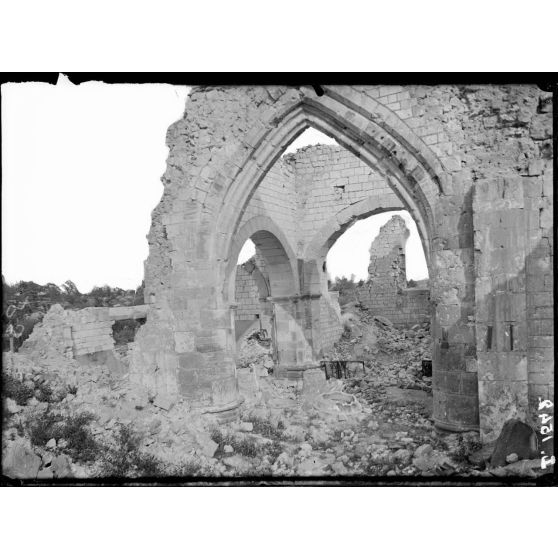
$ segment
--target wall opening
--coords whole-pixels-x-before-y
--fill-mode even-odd
[[[237,366],[244,367],[248,362],[263,364],[269,368],[282,362],[294,362],[297,350],[294,295],[297,289],[292,267],[292,262],[279,239],[271,232],[264,230],[254,232],[245,242],[240,251],[235,272],[234,283],[234,294],[235,300],[233,306]],[[253,251],[253,255],[243,262],[241,261]]]
[[[409,232],[409,235],[403,247],[405,252],[405,277],[407,281],[407,287],[427,286],[429,277],[428,268],[424,251],[415,221],[407,211],[386,212],[356,220],[335,241],[328,252],[326,261],[330,280],[334,281],[337,277],[345,277],[350,278],[354,273],[355,281],[367,281],[369,276],[370,256],[371,245],[380,233],[380,229],[393,217],[397,215],[402,217]]]
[[[345,232],[335,240],[326,257],[328,273],[328,290],[338,291],[339,303],[342,310],[351,303],[356,304],[374,314],[379,314],[388,319],[395,325],[410,327],[417,324],[429,323],[431,314],[428,270],[421,242],[415,225],[408,213],[403,211],[382,213],[351,223]]]

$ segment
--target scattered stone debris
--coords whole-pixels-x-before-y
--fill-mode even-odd
[[[274,378],[269,347],[253,338],[242,343],[240,358],[244,366],[237,369],[238,386],[245,400],[238,423],[219,424],[209,414],[197,415],[182,398],[174,400],[131,384],[126,374],[116,374],[104,364],[82,363],[40,345],[36,352],[5,354],[3,471],[8,477],[32,479],[181,476],[354,476],[483,476],[495,478],[516,474],[530,479],[542,474],[539,461],[529,458],[533,441],[525,424],[510,420],[496,444],[482,449],[477,432],[459,434],[437,431],[432,420],[431,378],[421,376],[421,360],[429,358],[430,337],[426,323],[410,330],[398,329],[356,308],[345,318],[346,332],[330,357],[353,359],[360,355],[366,365],[351,369],[347,378],[326,380],[324,369],[306,369],[302,380],[292,381]]]

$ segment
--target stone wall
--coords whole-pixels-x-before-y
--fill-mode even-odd
[[[372,288],[365,284],[357,288],[357,296],[359,301],[368,311],[374,315],[380,315],[390,320],[395,326],[409,328],[416,324],[421,324],[431,321],[431,314],[430,293],[430,289],[405,288],[398,292],[386,293],[375,293]]]
[[[429,289],[407,289],[405,245],[410,233],[406,226],[405,221],[399,216],[394,216],[381,228],[379,233],[372,243],[370,249],[370,263],[368,269],[368,280],[365,284],[357,288],[357,296],[360,303],[372,313],[386,317],[395,325],[407,327],[429,321],[431,313]]]
[[[371,197],[376,200],[378,210],[386,211],[392,208],[402,208],[403,206],[387,183],[384,177],[347,150],[339,146],[331,145],[319,145],[301,148],[295,153],[288,154],[283,158],[294,166],[297,199],[298,245],[301,253],[328,221],[335,222],[336,216],[343,210]]]
[[[293,164],[284,158],[279,158],[266,175],[252,197],[242,217],[241,226],[255,217],[264,215],[271,217],[275,223],[279,226],[292,246],[296,246],[298,233],[297,212],[297,198],[295,190],[295,178]]]
[[[30,336],[22,345],[21,352],[40,349],[48,346],[55,347],[58,353],[70,358],[106,351],[114,350],[114,341],[112,333],[112,327],[116,321],[120,320],[145,318],[147,313],[147,305],[124,307],[91,307],[78,310],[65,310],[57,304],[51,307],[43,319],[42,323],[36,326]]]
[[[343,331],[343,327],[341,321],[341,312],[339,304],[339,293],[335,291],[329,291],[328,296],[324,296],[319,299],[321,307],[319,314],[321,323],[319,329],[320,333],[320,337],[315,347],[319,354],[327,353],[339,339]]]
[[[538,400],[553,399],[554,388],[553,319],[553,243],[551,206],[552,200],[552,188],[544,188],[545,180],[550,183],[551,170],[549,166],[528,170],[524,178],[484,180],[478,183],[474,196],[475,243],[477,271],[476,280],[477,367],[479,378],[479,401],[481,413],[481,428],[486,440],[495,439],[503,422],[514,417],[534,424],[538,424]]]

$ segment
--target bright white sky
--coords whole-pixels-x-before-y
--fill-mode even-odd
[[[63,76],[56,86],[40,83],[2,84],[2,273],[7,281],[31,280],[41,284],[49,282],[60,284],[71,278],[82,292],[104,284],[128,289],[138,287],[143,277],[143,262],[149,253],[145,236],[149,230],[152,211],[160,199],[163,189],[160,179],[165,170],[168,151],[165,141],[167,127],[182,116],[189,88],[166,85],[108,85],[92,81],[75,87]],[[358,279],[366,277],[369,246],[379,229],[393,214],[383,214],[357,223],[338,240],[328,255],[328,268],[332,277],[355,274]],[[413,221],[403,213],[412,232],[407,247],[407,276],[417,279],[427,276],[422,248]],[[293,151],[305,145],[336,142],[315,130],[307,130],[286,151]],[[241,252],[241,262],[249,256],[250,250]]]

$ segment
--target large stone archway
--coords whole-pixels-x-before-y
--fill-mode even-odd
[[[475,318],[475,287],[472,194],[474,178],[501,172],[482,153],[491,148],[493,157],[504,159],[506,130],[501,143],[472,154],[462,130],[475,115],[458,87],[367,87],[323,86],[320,97],[312,87],[196,87],[190,94],[184,118],[169,128],[167,140],[170,149],[163,198],[154,212],[149,238],[150,252],[146,265],[146,300],[150,305],[148,321],[138,335],[134,366],[135,377],[152,388],[189,399],[193,406],[218,411],[233,410],[239,403],[235,377],[229,289],[224,287],[236,262],[238,235],[252,198],[266,176],[291,141],[310,125],[329,135],[383,178],[417,223],[429,264],[434,315],[434,418],[439,426],[456,430],[479,428],[479,413]],[[304,252],[304,242],[295,240],[289,258],[295,281],[280,296],[289,297],[290,311],[306,342],[291,355],[293,366],[312,366],[312,298],[321,296],[304,280],[318,268],[318,251],[309,258]],[[296,234],[296,219],[289,232],[278,226],[285,238]],[[513,93],[503,93],[510,108],[515,101]],[[442,105],[458,107],[444,117]],[[293,240],[282,241],[284,251]],[[518,173],[511,163],[507,172]],[[536,105],[528,109],[535,114]]]

